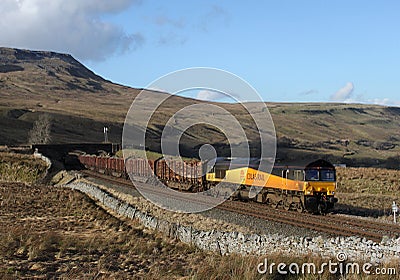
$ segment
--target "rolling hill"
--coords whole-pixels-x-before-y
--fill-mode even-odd
[[[45,113],[51,117],[51,134],[53,143],[80,142],[103,142],[103,127],[107,125],[110,129],[110,141],[120,142],[123,124],[128,110],[133,100],[142,89],[132,88],[110,82],[97,75],[69,55],[44,51],[35,51],[5,48],[0,48],[0,145],[26,144],[28,140],[28,133],[39,116]],[[268,107],[275,124],[278,145],[277,158],[283,161],[307,160],[321,157],[336,162],[356,166],[383,166],[400,169],[400,108],[360,104],[318,103],[267,103]],[[181,151],[184,156],[194,156],[203,142],[213,144],[221,155],[226,155],[229,147],[225,136],[215,127],[203,125],[196,125],[187,130],[181,140]],[[157,152],[160,148],[159,138],[167,121],[175,112],[192,104],[202,104],[207,102],[172,95],[157,111],[147,129],[148,147]],[[252,155],[256,156],[258,151],[258,135],[253,121],[240,104],[214,103],[226,109],[238,119],[243,126],[250,143]],[[151,100],[164,93],[145,90],[145,97]],[[193,118],[201,118],[201,112],[193,112]],[[137,124],[138,131],[143,130],[143,124]],[[220,120],[224,121],[224,115],[216,115]],[[228,120],[225,125],[229,127]]]

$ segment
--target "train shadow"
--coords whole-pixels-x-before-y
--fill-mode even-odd
[[[390,210],[377,209],[373,209],[361,207],[354,206],[345,204],[337,203],[334,208],[332,212],[334,214],[343,214],[357,216],[368,217],[372,217],[376,218],[390,215]]]

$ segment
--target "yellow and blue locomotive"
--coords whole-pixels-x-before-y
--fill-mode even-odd
[[[336,188],[336,174],[335,167],[327,161],[323,160],[318,160],[302,166],[275,165],[270,173],[265,171],[259,170],[260,159],[252,159],[241,162],[240,159],[222,158],[217,158],[210,170],[206,175],[206,180],[209,188],[221,182],[228,183],[241,186],[231,196],[235,198],[247,200],[251,199],[264,204],[270,204],[275,207],[282,207],[287,210],[291,209],[296,210],[301,212],[305,210],[315,213],[325,213],[332,209],[337,200],[334,196]],[[252,198],[251,191],[252,186],[259,188],[257,194]]]

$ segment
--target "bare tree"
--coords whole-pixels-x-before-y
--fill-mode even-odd
[[[28,140],[30,144],[46,144],[50,143],[51,139],[50,133],[51,127],[51,123],[50,116],[47,114],[43,114],[39,116],[39,117],[34,123],[33,127],[29,133],[29,138]]]

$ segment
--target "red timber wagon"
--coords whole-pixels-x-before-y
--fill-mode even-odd
[[[133,179],[139,180],[140,181],[144,181],[144,178],[149,178],[153,176],[154,172],[154,161],[141,158],[127,158],[125,162],[125,169],[127,174]]]
[[[190,161],[172,160],[163,159],[156,161],[155,168],[156,172],[156,176],[165,183],[168,187],[181,190],[191,191],[196,190],[200,190],[203,186],[202,163],[197,161]]]

